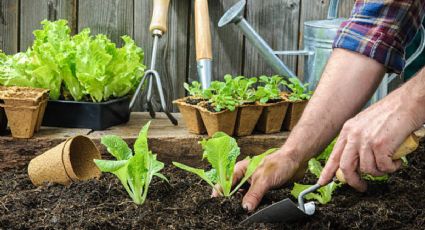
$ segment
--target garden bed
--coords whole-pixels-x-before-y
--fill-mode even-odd
[[[131,228],[145,229],[247,229],[237,224],[248,216],[240,205],[241,196],[236,196],[230,199],[210,198],[210,188],[196,176],[177,169],[168,165],[163,172],[170,180],[170,184],[156,180],[151,185],[148,199],[144,205],[138,206],[131,201],[123,188],[116,178],[106,173],[98,180],[71,184],[68,188],[58,185],[48,185],[36,189],[27,177],[26,167],[16,167],[0,173],[0,228],[25,228],[29,229],[40,228],[59,228],[112,229],[116,228],[127,229]],[[421,229],[425,224],[425,155],[424,142],[409,159],[410,166],[394,174],[387,184],[372,184],[366,194],[357,193],[347,187],[337,190],[333,200],[327,206],[319,206],[316,215],[307,221],[289,225],[269,224],[259,224],[251,226],[251,229],[393,229]],[[262,207],[290,196],[288,188],[269,192],[263,200]],[[303,183],[313,183],[312,177],[307,176]]]

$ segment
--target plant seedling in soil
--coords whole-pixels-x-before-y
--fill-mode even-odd
[[[281,91],[279,87],[284,84],[285,81],[284,81],[282,77],[281,77],[277,75],[270,77],[264,76],[260,76],[259,78],[259,82],[265,84],[262,86],[258,86],[255,95],[256,100],[263,104],[275,101],[279,101],[282,100],[281,95],[280,96]]]
[[[289,78],[289,84],[288,82],[284,82],[284,85],[288,87],[291,91],[291,92],[288,98],[290,102],[291,101],[299,101],[308,100],[311,98],[312,92],[313,91],[309,91],[307,88],[309,84],[308,83],[304,84],[301,83],[299,79],[295,78]]]
[[[257,83],[258,79],[254,77],[255,78],[247,78],[243,76],[239,76],[232,79],[232,75],[226,75],[225,78],[232,82],[231,83],[233,92],[233,96],[239,101],[239,104],[250,103],[254,102],[255,100],[255,90],[253,87],[254,84]]]
[[[121,138],[114,135],[110,135],[102,137],[101,142],[103,145],[107,147],[108,152],[116,158],[116,160],[94,160],[99,169],[103,172],[111,173],[117,176],[127,192],[136,204],[143,204],[146,199],[148,189],[153,177],[156,176],[166,181],[168,181],[166,177],[158,172],[164,168],[164,164],[156,159],[156,154],[154,154],[148,149],[147,134],[150,123],[149,121],[142,129],[134,145],[134,150],[135,154],[133,156],[133,151],[129,148],[126,142]]]
[[[211,165],[212,169],[208,171],[201,169],[193,168],[177,162],[172,162],[175,166],[186,171],[196,174],[204,180],[220,194],[226,197],[232,196],[252,175],[257,167],[261,164],[264,157],[276,150],[277,149],[271,149],[260,155],[246,158],[249,162],[245,175],[238,185],[232,190],[233,172],[237,158],[240,154],[240,150],[235,139],[222,132],[216,132],[212,138],[207,140],[205,139],[200,142],[204,151],[203,154],[203,159],[207,159]],[[219,191],[214,185],[219,185],[222,191]]]
[[[215,112],[219,112],[223,110],[228,109],[229,111],[233,111],[235,110],[238,103],[237,99],[233,97],[232,81],[227,77],[225,82],[221,82],[217,81],[212,82],[210,88],[206,91],[206,95],[210,96],[209,103]]]

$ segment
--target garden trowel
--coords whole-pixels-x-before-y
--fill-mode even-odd
[[[242,220],[241,225],[261,222],[262,223],[285,222],[289,223],[309,217],[315,213],[315,203],[313,202],[304,203],[304,196],[322,187],[320,184],[316,184],[300,193],[298,197],[298,204],[287,198],[283,200],[273,204],[255,213],[243,221]],[[411,134],[402,144],[397,150],[391,159],[397,160],[407,155],[416,150],[419,145],[419,138],[416,134]],[[333,181],[340,181],[341,183],[345,183],[345,179],[342,172],[339,168]]]

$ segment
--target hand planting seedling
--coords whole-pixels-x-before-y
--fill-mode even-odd
[[[289,78],[289,82],[291,83],[286,82],[282,83],[286,86],[291,90],[291,92],[288,97],[289,101],[299,101],[308,100],[310,99],[313,92],[308,90],[308,83],[304,84],[302,84],[298,78]]]
[[[256,100],[263,104],[276,100],[281,100],[281,91],[280,86],[285,84],[285,82],[283,78],[279,76],[276,75],[271,77],[264,76],[260,76],[259,78],[259,82],[265,84],[262,86],[257,87],[256,94],[255,93]]]
[[[276,150],[277,149],[271,149],[260,155],[246,158],[249,162],[245,175],[238,185],[236,185],[232,191],[233,172],[237,158],[240,154],[240,150],[235,139],[226,134],[221,132],[216,132],[212,138],[207,140],[205,139],[200,142],[204,151],[203,154],[203,159],[207,159],[211,165],[212,169],[208,171],[201,169],[194,168],[175,162],[172,163],[177,167],[197,175],[205,181],[212,187],[217,190],[218,193],[226,197],[232,196],[252,175],[257,167],[261,164],[264,157]],[[218,191],[215,185],[219,185],[222,191]]]
[[[135,155],[122,138],[112,135],[102,137],[101,142],[103,145],[107,147],[108,152],[116,158],[116,160],[94,160],[99,169],[103,172],[111,173],[117,176],[129,195],[136,204],[143,204],[146,199],[148,189],[153,177],[156,176],[166,181],[168,181],[166,177],[158,172],[164,168],[164,164],[156,159],[156,155],[154,154],[148,149],[147,134],[149,128],[150,122],[142,128],[134,145],[134,149]]]

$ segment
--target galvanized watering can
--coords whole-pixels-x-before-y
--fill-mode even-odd
[[[279,74],[283,76],[297,77],[276,55],[292,55],[305,56],[304,75],[304,82],[309,83],[309,90],[315,90],[326,64],[332,52],[332,45],[337,33],[339,26],[347,19],[338,17],[339,0],[331,0],[329,6],[327,19],[321,20],[308,21],[304,23],[304,35],[303,44],[304,50],[288,51],[274,51],[243,17],[243,12],[246,4],[246,0],[242,0],[237,3],[228,10],[219,21],[219,28],[232,23],[238,26],[251,44],[255,47],[270,66]],[[394,74],[386,74],[382,82],[374,95],[367,104],[372,104],[384,97],[388,94],[388,84],[398,76]],[[425,45],[424,40],[425,35],[424,28],[420,29],[422,40],[421,45],[412,57],[406,62],[406,66],[410,64],[422,51]]]

